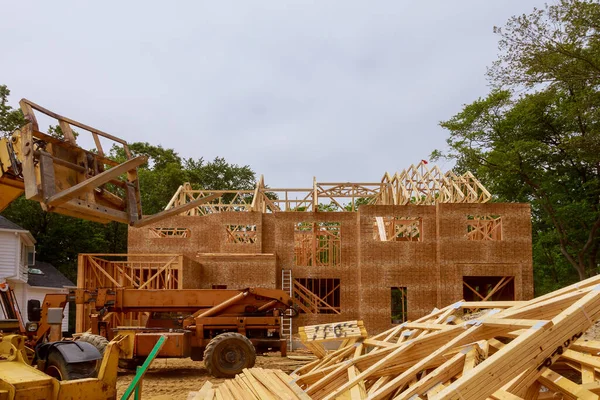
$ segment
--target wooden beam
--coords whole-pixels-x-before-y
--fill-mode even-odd
[[[185,204],[180,205],[176,207],[172,208],[150,216],[145,216],[140,220],[132,224],[132,226],[137,227],[142,227],[154,223],[158,221],[172,216],[177,215],[214,199],[221,195],[217,193],[214,193],[197,199]]]
[[[34,103],[26,99],[21,99],[20,104],[21,108],[25,114],[25,110],[31,110],[32,108],[60,121],[63,121],[67,123],[88,131],[97,134],[121,144],[126,145],[126,141],[117,137],[76,121],[69,118],[64,117]],[[37,122],[34,116],[34,121],[37,126]],[[28,113],[25,115],[30,115]],[[33,112],[30,113],[33,115]]]

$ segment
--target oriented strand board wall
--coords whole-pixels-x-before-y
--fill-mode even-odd
[[[238,254],[240,253],[228,254],[203,253],[198,255],[197,259],[200,266],[198,276],[195,281],[200,282],[195,288],[211,289],[213,285],[227,285],[227,289],[241,289],[251,287],[276,288],[276,283],[277,277],[276,268],[275,255],[271,254]]]
[[[436,252],[436,206],[423,206],[407,205],[405,206],[361,206],[360,211],[360,271],[361,281],[360,314],[368,330],[379,331],[390,327],[391,319],[391,287],[406,287],[408,298],[408,317],[412,320],[430,312],[437,304],[438,279],[439,273]],[[421,241],[378,241],[373,238],[373,224],[376,217],[422,218]]]
[[[357,319],[359,315],[359,279],[360,273],[357,241],[358,243],[357,213],[347,212],[319,212],[315,213],[299,212],[286,212],[288,213],[268,214],[263,215],[263,252],[276,254],[279,280],[277,288],[281,288],[281,269],[291,269],[293,278],[335,278],[340,279],[340,298],[341,314],[301,314],[294,322],[295,327],[305,325]],[[333,267],[320,267],[298,266],[294,265],[294,230],[296,225],[303,222],[340,222],[341,252],[340,265]]]
[[[255,286],[281,288],[281,269],[291,270],[294,278],[338,278],[341,284],[340,297],[341,314],[303,314],[295,320],[294,327],[311,324],[358,319],[363,319],[369,332],[378,332],[391,326],[391,287],[406,287],[408,292],[408,314],[410,319],[415,319],[438,307],[460,300],[463,295],[462,276],[515,276],[515,295],[518,300],[531,298],[533,294],[530,209],[528,204],[441,204],[434,206],[361,206],[358,212],[288,212],[272,214],[249,212],[229,212],[204,216],[177,216],[160,222],[160,227],[189,228],[189,238],[152,238],[147,228],[129,228],[129,253],[168,253],[183,254],[187,260],[184,266],[184,288],[206,288],[219,284],[226,285],[230,288]],[[294,227],[301,222],[340,222],[341,263],[334,267],[294,266]],[[418,217],[422,219],[421,242],[383,242],[373,239],[373,225],[374,217]],[[468,215],[500,215],[502,219],[502,241],[470,241],[466,239]],[[258,238],[253,244],[227,243],[226,225],[256,225]]]
[[[440,255],[440,268],[443,285],[439,292],[441,304],[447,304],[463,297],[462,275],[495,276],[515,276],[515,300],[527,300],[533,298],[533,282],[530,208],[528,204],[491,203],[489,204],[438,204],[438,251]],[[467,233],[468,215],[499,215],[502,219],[502,241],[471,241],[466,238]]]

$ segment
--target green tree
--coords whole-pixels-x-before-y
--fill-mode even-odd
[[[474,171],[498,200],[531,202],[532,207],[534,264],[536,277],[536,290],[547,291],[598,272],[598,253],[600,244],[600,136],[598,123],[600,106],[600,48],[599,43],[600,5],[591,1],[564,0],[527,15],[511,18],[504,29],[495,29],[500,35],[500,57],[488,72],[490,80],[495,87],[488,96],[465,106],[461,112],[440,125],[450,132],[448,153],[434,152],[433,158],[444,156],[456,161],[457,169]]]
[[[10,92],[6,85],[0,85],[0,133],[3,135],[7,135],[11,133],[16,129],[22,126],[26,122],[20,109],[13,109],[8,103],[8,99]]]

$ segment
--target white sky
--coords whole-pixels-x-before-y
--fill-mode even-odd
[[[218,155],[233,163],[250,165],[272,187],[311,187],[313,175],[321,182],[343,181],[378,182],[385,171],[397,171],[428,157],[432,150],[444,147],[447,134],[437,123],[458,113],[462,105],[488,93],[485,71],[496,57],[498,37],[491,32],[494,25],[503,26],[511,15],[531,12],[534,6],[543,7],[543,1],[522,0],[400,1],[181,1],[1,1],[3,17],[0,27],[0,82],[11,89],[11,102],[14,107],[23,96],[49,109],[130,141],[144,141],[174,149],[183,157],[212,159]],[[440,163],[443,170],[452,165]]]

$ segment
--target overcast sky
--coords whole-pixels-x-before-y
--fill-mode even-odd
[[[94,1],[3,1],[1,7],[3,17],[0,26],[0,84],[9,85],[13,107],[22,96],[57,112],[133,142],[144,141],[174,149],[183,157],[212,159],[220,155],[230,162],[250,165],[272,187],[311,187],[313,175],[321,182],[345,181],[378,182],[385,171],[397,171],[428,157],[433,149],[444,147],[447,133],[437,125],[489,90],[484,72],[496,57],[498,37],[491,32],[494,25],[503,25],[511,15],[531,12],[534,6],[543,7],[543,1],[522,0],[416,1],[275,1]]]

